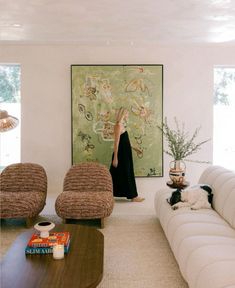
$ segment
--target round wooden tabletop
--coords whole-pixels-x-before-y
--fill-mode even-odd
[[[62,288],[66,287],[73,288],[85,288],[87,287],[92,288],[97,286],[102,279],[103,275],[104,238],[102,233],[95,228],[72,224],[66,224],[62,225],[56,225],[52,231],[63,232],[67,231],[70,232],[71,238],[70,248],[68,254],[65,254],[64,259],[58,260],[54,260],[52,254],[43,254],[25,255],[25,249],[32,234],[35,230],[31,229],[21,234],[15,241],[5,256],[1,264],[1,288]]]

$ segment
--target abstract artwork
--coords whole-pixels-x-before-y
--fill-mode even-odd
[[[129,119],[127,125],[127,130],[131,141],[135,172],[135,176],[163,176],[163,148],[162,131],[156,126],[161,126],[163,115],[163,65],[149,65],[71,65],[72,122],[72,164],[89,161],[96,161],[105,165],[109,168],[113,151],[113,128],[115,124],[115,114],[120,107],[125,107],[129,112]]]

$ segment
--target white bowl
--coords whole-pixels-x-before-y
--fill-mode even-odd
[[[45,238],[49,237],[49,231],[53,229],[55,226],[55,224],[51,222],[47,221],[42,221],[44,222],[40,222],[34,225],[34,228],[40,232],[40,236],[41,238]]]

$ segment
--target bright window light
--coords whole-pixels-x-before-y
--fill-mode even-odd
[[[235,114],[235,67],[215,67],[214,70],[214,124],[213,151],[213,164],[222,166],[235,171],[235,136],[234,132]]]
[[[1,170],[8,165],[20,162],[21,158],[20,153],[21,131],[20,127],[21,119],[21,103],[20,99],[21,97],[20,92],[21,80],[20,82],[21,74],[21,70],[20,65],[6,64],[0,64],[0,110],[6,110],[10,116],[11,115],[19,119],[19,124],[16,128],[4,132],[0,132],[0,170]]]

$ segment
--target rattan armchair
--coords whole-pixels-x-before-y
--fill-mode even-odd
[[[56,212],[66,223],[66,219],[101,219],[101,227],[104,228],[104,218],[109,216],[112,212],[114,203],[113,194],[112,179],[107,167],[101,164],[92,162],[88,162],[75,165],[70,168],[65,177],[64,180],[63,192],[57,197],[55,205]]]
[[[0,204],[1,208],[0,213],[0,219],[13,218],[25,218],[27,226],[31,226],[34,218],[41,212],[44,207],[46,202],[47,188],[47,176],[45,171],[43,167],[38,164],[32,163],[19,163],[15,164],[11,164],[4,169],[0,175]]]

